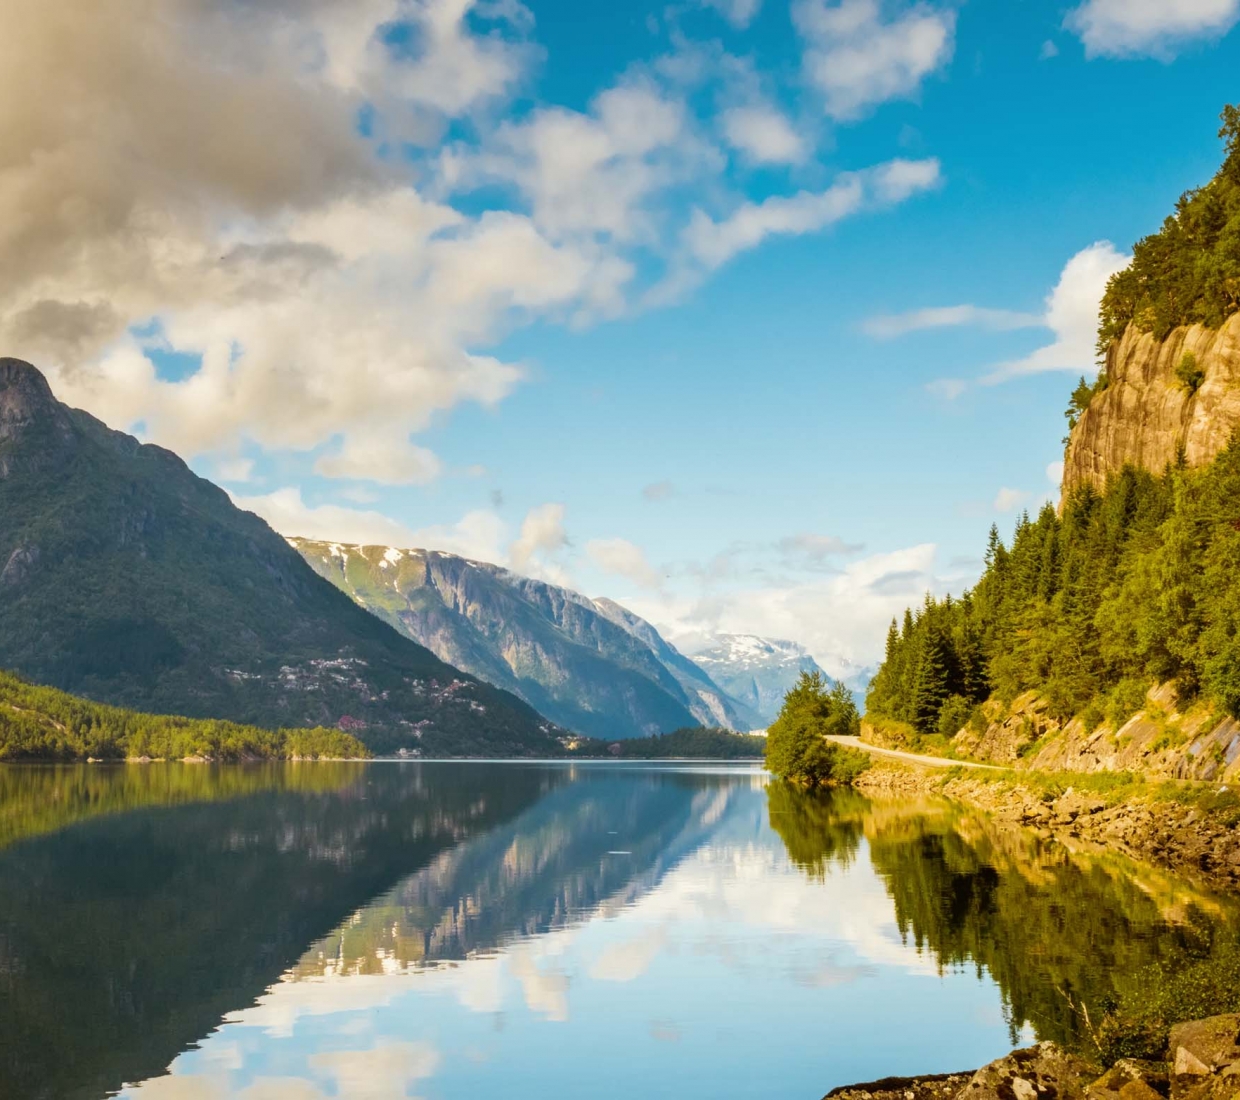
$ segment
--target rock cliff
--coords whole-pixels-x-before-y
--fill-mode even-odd
[[[1065,457],[1063,495],[1086,483],[1102,489],[1108,478],[1129,463],[1159,473],[1181,455],[1189,466],[1206,465],[1227,445],[1240,422],[1240,314],[1235,314],[1217,330],[1198,325],[1175,328],[1164,341],[1131,325],[1108,351],[1106,366],[1107,385],[1084,410],[1070,437]],[[1198,384],[1184,380],[1182,365],[1197,370]]]
[[[643,737],[701,724],[746,729],[742,709],[701,670],[666,643],[649,624],[610,601],[596,601],[567,589],[513,573],[500,567],[436,551],[289,540],[315,570],[372,613],[459,668],[518,695],[554,721],[576,732],[609,740]]]
[[[984,723],[963,727],[951,741],[952,750],[963,758],[1042,772],[1136,772],[1152,778],[1232,783],[1240,778],[1240,721],[1217,715],[1207,703],[1199,701],[1180,711],[1174,684],[1166,682],[1149,690],[1144,707],[1114,728],[1108,721],[1089,729],[1079,717],[1062,724],[1049,715],[1046,701],[1034,691],[1023,694],[1007,707],[995,699],[983,706]]]

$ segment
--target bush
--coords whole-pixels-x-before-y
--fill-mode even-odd
[[[1201,385],[1205,377],[1204,371],[1199,365],[1195,355],[1191,352],[1185,352],[1176,370],[1176,378],[1189,396],[1194,395]]]
[[[769,770],[780,778],[813,786],[851,783],[869,764],[868,756],[856,750],[847,749],[824,739],[829,735],[856,735],[859,731],[859,715],[848,688],[838,683],[828,691],[826,679],[818,671],[802,673],[797,683],[787,694],[780,714],[767,732],[766,763]]]
[[[1148,686],[1145,682],[1130,678],[1125,678],[1115,685],[1108,696],[1106,704],[1106,718],[1113,731],[1117,732],[1130,718],[1145,706]]]
[[[969,724],[976,709],[975,705],[969,700],[959,695],[951,695],[941,708],[938,724],[938,730],[939,734],[949,739],[953,737]]]
[[[1108,1065],[1123,1057],[1161,1059],[1166,1051],[1169,1028],[1177,1023],[1240,1011],[1240,947],[1228,945],[1210,957],[1195,957],[1184,952],[1139,972],[1134,981],[1099,1024],[1097,1040],[1100,1051]]]

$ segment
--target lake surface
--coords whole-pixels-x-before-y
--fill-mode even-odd
[[[1079,1026],[1067,998],[1101,1006],[1145,967],[1185,949],[1206,953],[1236,936],[1236,907],[1187,883],[1114,857],[1070,852],[946,803],[871,802],[852,793],[809,795],[772,783],[753,766],[381,762],[240,767],[195,766],[0,768],[0,1097],[151,1100],[320,1100],[324,1098],[783,1097],[813,1100],[840,1083],[975,1067],[1034,1037],[1073,1040]]]

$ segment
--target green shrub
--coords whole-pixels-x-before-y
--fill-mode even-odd
[[[974,703],[960,695],[951,695],[944,704],[939,714],[938,729],[939,734],[949,739],[953,737],[969,723],[975,711],[979,709]]]
[[[825,678],[816,671],[812,673],[802,672],[797,684],[787,693],[781,712],[768,731],[766,746],[766,765],[773,774],[787,780],[812,786],[850,783],[868,766],[869,760],[865,753],[842,747],[824,739],[829,735],[856,735],[859,731],[859,716],[849,690],[840,683],[828,690]]]
[[[1131,678],[1125,678],[1114,686],[1107,697],[1106,708],[1107,722],[1116,733],[1130,718],[1144,707],[1146,702],[1148,686],[1145,682]]]
[[[1194,395],[1203,383],[1205,376],[1204,371],[1199,365],[1194,353],[1186,351],[1176,369],[1176,376],[1181,386],[1189,396]]]
[[[1108,1065],[1123,1057],[1161,1059],[1165,1055],[1170,1027],[1180,1022],[1240,1011],[1240,947],[1229,945],[1211,956],[1197,957],[1183,951],[1140,972],[1098,1026],[1098,1047]]]

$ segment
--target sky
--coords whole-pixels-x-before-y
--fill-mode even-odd
[[[1240,0],[971,0],[694,0],[584,4],[555,0],[128,0],[88,6],[0,0],[0,349],[39,364],[62,399],[176,453],[286,535],[454,551],[625,603],[690,652],[720,630],[799,640],[834,674],[877,661],[889,619],[928,592],[958,591],[976,579],[988,529],[1056,497],[1068,395],[1079,374],[1092,374],[1098,297],[1136,239],[1156,229],[1182,191],[1207,181],[1221,160],[1217,113],[1240,98]]]

